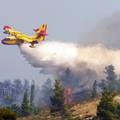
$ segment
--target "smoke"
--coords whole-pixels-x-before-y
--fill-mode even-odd
[[[103,44],[108,48],[120,48],[120,41],[119,43],[120,39],[120,12],[118,12],[109,17],[107,17],[102,20],[98,23],[97,24],[93,29],[89,31],[87,29],[84,33],[83,31],[82,38],[82,43],[86,45],[95,44],[99,44],[99,43]]]
[[[84,98],[88,97],[88,91],[86,94],[86,90],[90,90],[93,84],[94,80],[97,80],[105,77],[104,74],[104,68],[109,65],[111,64],[115,66],[115,72],[120,75],[120,59],[119,54],[120,56],[120,50],[118,49],[111,49],[105,47],[105,46],[98,44],[100,45],[88,46],[84,47],[79,45],[61,42],[57,42],[53,41],[52,42],[46,41],[40,45],[35,48],[30,48],[29,45],[24,44],[20,46],[20,50],[26,59],[32,66],[40,68],[42,73],[46,74],[50,74],[57,75],[58,79],[62,80],[63,86],[72,88],[74,94],[82,92],[84,94],[78,99],[80,100]]]
[[[120,14],[118,13],[110,17],[106,18],[99,23],[93,30],[89,32],[85,32],[83,39],[82,44],[69,43],[54,41],[45,41],[35,48],[30,48],[29,45],[25,44],[19,46],[21,52],[25,58],[31,65],[35,67],[40,68],[41,73],[57,75],[59,79],[63,81],[64,86],[71,87],[74,89],[74,92],[79,92],[86,89],[86,88],[90,89],[95,79],[105,78],[104,69],[105,67],[111,64],[115,67],[115,71],[119,76],[120,72],[120,47],[119,43],[120,33],[119,35],[120,27]],[[86,46],[82,45],[86,44]]]
[[[120,70],[120,59],[119,54],[120,56],[120,51],[119,49],[115,50],[113,49],[109,49],[104,46],[99,44],[100,45],[89,46],[83,47],[79,45],[61,42],[57,42],[53,41],[51,42],[48,41],[44,42],[35,48],[30,48],[29,45],[24,44],[20,46],[20,50],[26,59],[32,66],[41,68],[41,72],[46,73],[53,73],[51,74],[59,73],[66,69],[67,68],[71,69],[71,70],[76,72],[80,72],[81,70],[88,69],[95,71],[97,75],[101,76],[103,73],[105,66],[110,65],[110,64],[114,65],[116,69],[115,69],[118,74],[119,74]]]
[[[109,17],[105,18],[98,23],[94,29],[88,32],[85,32],[82,43],[82,45],[85,43],[88,46],[81,46],[81,45],[69,43],[53,41],[45,41],[35,48],[31,48],[27,45],[24,45],[24,44],[20,46],[21,53],[23,54],[26,59],[32,66],[41,68],[41,72],[46,73],[52,73],[52,74],[60,72],[66,68],[69,68],[77,72],[81,71],[83,69],[88,69],[96,71],[97,74],[101,75],[103,72],[104,67],[110,64],[114,65],[116,69],[116,71],[119,75],[120,67],[119,63],[120,57],[119,59],[120,47],[119,43],[120,35],[119,33],[120,29],[120,13],[118,12]]]

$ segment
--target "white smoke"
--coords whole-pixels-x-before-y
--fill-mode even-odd
[[[118,48],[117,50],[109,49],[102,45],[98,45],[82,47],[82,46],[76,44],[53,41],[45,41],[40,45],[35,48],[30,48],[29,45],[25,44],[21,45],[20,48],[21,53],[23,54],[26,59],[32,66],[41,68],[41,72],[48,73],[55,73],[60,72],[65,69],[68,68],[69,68],[76,72],[79,72],[84,69],[90,69],[94,71],[99,75],[102,75],[105,67],[106,66],[111,64],[114,65],[115,69],[118,74],[120,73],[120,51]]]

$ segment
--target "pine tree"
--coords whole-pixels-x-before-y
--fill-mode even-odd
[[[30,108],[28,95],[28,91],[27,88],[24,94],[23,100],[21,105],[22,113],[23,116],[26,116],[30,114]]]
[[[0,120],[16,120],[17,118],[17,114],[10,109],[8,108],[0,108]]]
[[[20,116],[18,117],[22,116],[22,112],[21,107],[15,104],[14,104],[12,105],[11,105],[10,109],[18,115],[16,116]]]
[[[35,92],[35,87],[34,80],[31,86],[31,90],[30,101],[30,106],[33,112],[34,106],[34,98],[35,94],[34,96]]]
[[[64,90],[59,80],[55,80],[55,88],[53,89],[54,95],[50,97],[51,102],[52,106],[53,111],[54,110],[58,110],[59,111],[63,110],[64,106]]]
[[[92,120],[119,120],[120,119],[116,112],[117,108],[116,110],[117,107],[115,103],[114,105],[113,99],[115,95],[115,94],[112,93],[106,89],[103,93],[102,96],[101,100],[97,108],[97,117],[96,117]]]
[[[45,106],[50,106],[50,98],[52,91],[53,85],[52,84],[52,80],[48,78],[42,86],[41,89],[42,94],[43,93],[41,96],[42,100],[42,104]]]
[[[73,118],[73,113],[72,115],[73,110],[71,110],[71,106],[69,105],[64,105],[64,120],[77,120],[77,119]],[[81,120],[79,118],[78,120]]]
[[[112,92],[114,92],[115,91],[117,86],[116,87],[117,83],[117,76],[115,72],[113,71],[115,70],[113,65],[110,65],[106,67],[105,68],[106,80],[108,81],[108,85],[107,89],[111,91]]]
[[[92,98],[95,98],[97,95],[97,81],[95,80],[93,84],[92,91]]]

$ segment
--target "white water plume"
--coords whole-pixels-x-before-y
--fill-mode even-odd
[[[120,73],[120,51],[119,49],[115,50],[106,48],[105,46],[101,45],[88,46],[84,47],[76,44],[53,41],[46,41],[44,42],[35,48],[30,48],[29,45],[25,44],[21,45],[20,48],[21,52],[24,56],[26,59],[32,66],[41,68],[42,72],[47,73],[52,73],[59,72],[64,69],[69,68],[76,72],[80,72],[83,69],[90,69],[96,71],[96,73],[101,75],[103,73],[105,66],[110,65],[110,64],[114,65],[115,69],[118,74]]]

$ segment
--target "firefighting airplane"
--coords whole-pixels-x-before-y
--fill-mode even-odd
[[[25,44],[30,43],[31,44],[30,47],[33,48],[35,47],[34,44],[37,44],[44,40],[45,40],[45,36],[48,34],[46,33],[47,25],[45,24],[43,24],[39,27],[41,28],[35,29],[33,29],[35,33],[35,35],[33,36],[28,36],[17,31],[9,26],[4,26],[3,28],[4,32],[2,32],[9,35],[11,35],[7,37],[1,41],[3,44],[8,45],[19,45],[23,43]]]

